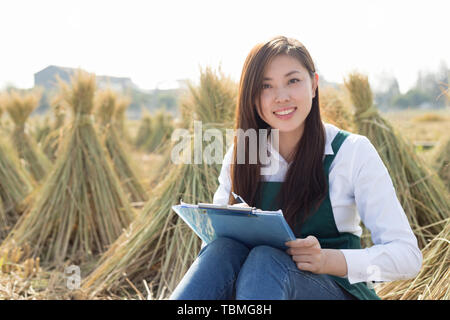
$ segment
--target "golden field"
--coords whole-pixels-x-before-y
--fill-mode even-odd
[[[29,169],[45,154],[54,161],[45,160],[42,166],[51,176],[38,183],[36,178],[29,178],[32,191],[17,208],[17,226],[10,225],[7,230],[13,230],[0,245],[0,299],[74,299],[87,297],[78,293],[79,283],[75,282],[69,264],[73,261],[81,261],[81,274],[75,274],[83,287],[103,286],[102,290],[91,290],[90,299],[165,299],[192,262],[199,247],[199,239],[169,209],[180,197],[187,202],[208,202],[217,187],[218,166],[173,165],[169,160],[170,134],[178,126],[192,130],[190,123],[195,113],[205,123],[213,123],[221,129],[232,127],[235,86],[226,79],[218,77],[208,70],[202,75],[200,88],[190,88],[195,94],[180,103],[181,119],[175,119],[164,113],[153,114],[146,119],[130,120],[125,118],[124,107],[112,117],[114,107],[119,110],[120,98],[111,93],[102,93],[102,100],[93,106],[95,87],[92,80],[87,78],[75,84],[73,89],[65,89],[68,99],[75,110],[68,126],[53,127],[47,116],[27,118],[32,108],[26,105],[19,121],[13,122],[8,116],[0,118],[0,133],[4,143],[11,134],[31,141],[25,146],[27,158],[14,156],[15,166]],[[450,108],[442,110],[411,110],[379,113],[405,140],[406,146],[413,145],[415,152],[431,169],[435,147],[448,136],[450,125]],[[447,253],[449,240],[448,228],[438,234],[427,232],[428,226],[416,225],[414,231],[423,236],[421,249],[431,253],[420,279],[425,287],[431,283],[439,289],[438,297],[449,298],[448,278],[440,276],[450,261]],[[382,297],[417,297],[402,287],[400,282],[396,295],[384,291]],[[440,190],[429,206],[449,198],[448,190],[435,188]],[[144,200],[133,198],[132,179],[135,186],[143,188]],[[116,215],[104,219],[95,215],[120,207]],[[6,149],[9,154],[18,145],[9,143]],[[439,267],[437,279],[433,278],[433,266]],[[65,199],[59,183],[62,188],[67,185],[68,194]],[[0,201],[0,217],[11,218],[4,214]],[[449,220],[441,218],[432,228]],[[102,237],[109,238],[106,245],[101,243]],[[127,221],[121,221],[121,214],[126,214]],[[55,244],[55,237],[65,245]],[[69,233],[77,234],[73,239],[69,239]],[[332,112],[348,112],[341,108]],[[53,223],[54,227],[47,226],[47,221]],[[163,236],[164,229],[171,237]],[[74,195],[73,190],[83,190]],[[443,253],[443,260],[436,258]],[[400,195],[406,190],[397,190]],[[212,109],[219,104],[222,108]],[[29,174],[23,173],[25,180]]]

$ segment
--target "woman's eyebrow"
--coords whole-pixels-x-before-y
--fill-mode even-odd
[[[285,77],[287,77],[295,73],[301,73],[301,72],[297,70],[293,70],[291,71],[286,74],[285,73]],[[270,78],[267,77],[263,78],[263,81],[268,80],[273,80]]]

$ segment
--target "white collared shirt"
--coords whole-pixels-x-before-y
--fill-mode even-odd
[[[422,263],[422,255],[403,209],[398,199],[388,171],[374,147],[367,137],[356,134],[351,134],[345,139],[331,165],[329,175],[329,191],[335,222],[339,232],[346,232],[361,236],[362,232],[360,225],[361,220],[371,233],[373,247],[361,249],[341,249],[347,263],[347,277],[350,283],[377,281],[390,281],[414,278],[420,270]],[[232,158],[233,146],[231,146],[225,155],[219,178],[219,187],[214,195],[213,204],[227,204],[231,188],[230,165]],[[285,160],[275,149],[271,149],[268,142],[270,153],[269,157],[271,164],[276,161],[278,170],[272,174],[261,176],[264,181],[283,181],[289,165]],[[324,123],[326,131],[326,140],[324,154],[334,154],[331,144],[339,129],[333,125]]]

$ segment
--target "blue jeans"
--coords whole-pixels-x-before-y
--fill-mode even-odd
[[[251,249],[239,242],[228,238],[218,238],[201,249],[198,256],[172,294],[170,299],[193,300],[276,300],[280,299],[293,300],[335,300],[356,299],[337,284],[326,274],[316,274],[306,271],[299,270],[289,254],[281,250],[268,246],[258,246]]]

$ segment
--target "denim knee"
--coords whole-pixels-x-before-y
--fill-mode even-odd
[[[246,246],[239,242],[228,238],[219,238],[204,246],[200,251],[197,258],[191,266],[172,294],[171,299],[232,299],[234,292],[234,284],[242,265],[247,257],[249,250]]]
[[[310,276],[312,273],[308,271],[299,270],[295,262],[293,261],[292,256],[287,253],[286,252],[274,247],[264,245],[262,246],[258,246],[252,249],[249,254],[245,263],[247,265],[258,265],[260,270],[264,272],[264,269],[270,269],[276,266],[279,270],[283,270],[287,276],[288,272],[292,272],[308,276]]]
[[[225,260],[236,258],[240,260],[245,260],[250,250],[242,243],[232,239],[224,237],[221,237],[214,240],[208,244],[203,247],[200,251],[198,255],[199,257],[205,254],[217,256],[219,258]]]
[[[256,263],[260,264],[264,263],[264,265],[273,263],[274,261],[278,261],[283,265],[291,262],[290,256],[285,252],[279,249],[270,246],[264,245],[260,245],[262,246],[257,246],[252,249],[248,255],[246,263]]]
[[[264,245],[255,247],[251,250],[239,274],[236,284],[236,299],[287,299],[288,270],[284,264],[292,262],[288,254],[278,249]]]

